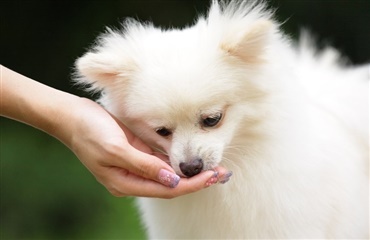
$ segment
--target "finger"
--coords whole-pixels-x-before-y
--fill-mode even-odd
[[[217,181],[218,182],[222,184],[224,184],[229,181],[231,177],[233,174],[233,172],[226,169],[226,168],[218,166],[214,170],[218,172]]]
[[[138,150],[133,147],[128,147],[130,148],[125,155],[125,162],[123,159],[121,162],[121,167],[138,176],[144,178],[152,180],[160,183],[168,187],[176,187],[180,179],[180,178],[175,172],[167,163],[160,159],[152,155],[144,153]],[[129,159],[131,161],[126,161]]]
[[[218,166],[213,169],[213,170],[218,172],[220,174],[218,175],[219,177],[224,175],[229,171],[225,168],[220,166]]]
[[[126,171],[122,171],[115,169],[114,178],[110,181],[115,184],[111,185],[110,191],[113,195],[118,196],[137,196],[144,197],[167,198],[172,198],[183,195],[198,191],[207,187],[206,182],[214,176],[214,171],[206,171],[191,178],[181,178],[180,182],[176,188],[169,188],[155,181],[143,178],[134,174],[130,173]]]

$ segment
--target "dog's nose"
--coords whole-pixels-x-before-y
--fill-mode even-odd
[[[202,171],[203,167],[203,163],[202,159],[198,159],[188,162],[181,162],[179,166],[183,174],[187,176],[187,177],[191,177],[198,174]]]

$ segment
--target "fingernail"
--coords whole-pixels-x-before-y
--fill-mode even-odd
[[[230,179],[230,177],[234,174],[232,173],[234,172],[230,171],[224,175],[219,179],[219,183],[223,184],[227,183]]]
[[[167,170],[163,169],[161,169],[158,176],[159,182],[165,185],[166,186],[173,188],[175,188],[178,184],[180,180],[180,177],[177,175]]]
[[[217,179],[219,173],[216,171],[215,171],[212,176],[206,183],[206,187],[208,187],[216,183],[217,183],[218,179],[218,177]]]

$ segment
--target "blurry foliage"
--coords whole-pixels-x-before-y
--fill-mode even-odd
[[[144,235],[139,225],[138,215],[133,207],[133,198],[114,198],[102,187],[72,153],[61,143],[42,132],[19,123],[11,123],[2,118],[0,122],[1,126],[1,149],[0,153],[1,165],[1,180],[0,184],[1,194],[0,218],[1,222],[1,239],[82,239],[143,239]]]
[[[116,198],[111,196],[94,178],[71,152],[59,142],[46,134],[30,127],[1,117],[0,122],[1,198],[0,215],[1,226],[0,231],[0,239],[144,239],[144,234],[141,228],[132,198]],[[92,43],[98,34],[105,30],[105,26],[119,27],[119,22],[126,17],[132,17],[145,21],[153,21],[156,26],[171,27],[182,27],[192,24],[196,15],[205,11],[209,2],[204,0],[183,0],[73,1],[51,0],[47,1],[33,0],[26,1],[14,0],[2,0],[0,4],[0,28],[1,38],[0,63],[29,77],[53,87],[82,96],[87,96],[69,82],[75,59],[83,54]],[[290,35],[296,37],[300,26],[308,27],[322,40],[338,48],[355,63],[364,63],[370,59],[370,0],[270,0],[271,5],[280,8],[276,11],[277,18]]]

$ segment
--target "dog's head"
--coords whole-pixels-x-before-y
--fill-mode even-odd
[[[200,18],[194,26],[181,30],[162,30],[130,20],[126,22],[123,30],[117,31],[109,30],[101,36],[96,46],[77,61],[77,68],[79,75],[78,82],[88,84],[91,89],[102,91],[102,95],[99,101],[112,113],[120,119],[155,150],[168,154],[171,164],[178,174],[192,176],[206,169],[211,169],[220,164],[227,149],[233,147],[229,145],[238,135],[247,131],[241,122],[254,122],[261,117],[256,109],[264,94],[263,88],[259,82],[262,74],[260,68],[264,65],[266,49],[274,33],[274,23],[268,19],[268,13],[262,11],[262,7],[232,6],[220,6],[214,1],[207,19]]]

